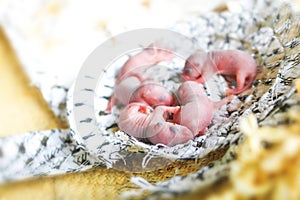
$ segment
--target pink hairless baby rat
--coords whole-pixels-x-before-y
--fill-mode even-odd
[[[114,104],[115,104],[117,100],[120,104],[126,105],[131,102],[142,102],[150,106],[165,105],[167,106],[173,103],[173,94],[160,84],[153,82],[149,82],[143,83],[145,80],[141,80],[135,76],[129,76],[123,80],[115,86],[115,90],[112,96],[109,101],[108,106],[106,111],[109,112]]]
[[[168,107],[166,106],[159,106],[154,109],[154,110],[149,119],[149,123],[146,129],[147,137],[150,142],[154,144],[158,144],[159,143],[164,144],[168,146],[173,146],[177,144],[181,144],[186,142],[194,138],[194,135],[190,129],[183,125],[170,122],[167,121],[169,117],[166,111],[167,111]]]
[[[153,65],[160,62],[170,60],[174,58],[174,56],[171,51],[166,50],[156,47],[152,44],[141,52],[129,58],[125,63],[121,69],[117,77],[117,82],[119,82],[126,75],[131,72],[135,69],[144,66],[148,66]]]
[[[226,103],[232,98],[230,96],[218,102],[214,102],[208,98],[206,94],[202,85],[197,83],[193,81],[186,81],[181,84],[178,90],[178,95],[180,106],[174,107],[165,107],[166,112],[174,114],[172,122],[179,124],[186,127],[191,130],[195,137],[196,136],[205,134],[208,126],[210,125],[213,118],[213,114],[214,110],[220,107]]]
[[[117,77],[115,86],[115,90],[108,103],[106,110],[106,112],[110,112],[113,105],[115,105],[117,101],[124,105],[128,103],[135,90],[146,81],[152,80],[149,78],[143,78],[144,72],[152,65],[162,61],[166,61],[171,59],[175,56],[171,52],[154,47],[151,45],[141,52],[129,58],[122,68]],[[146,89],[146,85],[145,87],[138,91],[140,91],[145,93]],[[149,88],[155,89],[159,89],[157,86],[149,86]],[[168,91],[164,90],[166,93],[168,96]],[[168,103],[163,103],[163,105],[168,105]],[[165,97],[168,98],[170,97]]]
[[[145,83],[147,84],[143,84],[135,90],[131,96],[129,103],[130,102],[139,102],[144,103],[150,106],[154,106],[163,105],[168,106],[173,104],[173,97],[172,93],[165,88],[165,87],[160,84],[156,83]]]
[[[203,83],[216,73],[224,75],[235,75],[236,79],[237,85],[235,89],[228,89],[226,92],[227,95],[238,94],[244,91],[249,88],[255,79],[257,74],[257,66],[254,59],[250,55],[245,52],[238,50],[222,50],[207,52],[198,50],[188,58],[185,64],[183,71],[182,76],[184,80],[188,80],[195,81],[199,83]]]
[[[186,142],[194,137],[192,133],[187,127],[177,124],[166,121],[167,115],[165,106],[158,106],[154,109],[151,107],[142,103],[137,102],[128,104],[122,112],[121,112],[118,125],[121,130],[134,137],[148,141],[154,144],[161,143],[170,146]]]
[[[151,143],[156,144],[161,143],[170,146],[186,142],[196,136],[205,134],[206,131],[212,120],[214,110],[227,103],[230,98],[230,96],[218,102],[211,101],[207,96],[201,84],[191,81],[186,81],[179,86],[178,94],[181,106],[158,106],[154,108],[144,103],[138,102],[134,102],[127,105],[121,113],[118,125],[120,129],[128,134],[137,138],[141,138],[151,142]],[[170,114],[173,114],[173,119],[170,118]]]
[[[134,102],[136,103],[131,103],[127,105],[121,113],[119,118],[119,122],[118,125],[119,129],[136,138],[143,138],[145,133],[145,129],[146,127],[145,125],[150,123],[149,119],[149,115],[153,112],[153,108],[150,106],[146,105],[142,103]]]

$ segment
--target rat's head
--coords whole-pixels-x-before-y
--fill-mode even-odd
[[[169,91],[163,86],[159,84],[153,83],[147,83],[149,84],[144,84],[137,88],[133,94],[130,100],[130,102],[143,102],[151,106],[155,106],[162,105],[168,106],[172,104],[173,102],[173,96],[171,92]]]
[[[194,97],[202,97],[206,95],[202,84],[198,84],[197,82],[193,81],[184,81],[179,87],[177,91],[177,94],[179,99],[180,104],[185,103],[194,99],[196,98]]]
[[[196,81],[199,83],[204,83],[204,80],[203,75],[206,61],[207,57],[207,53],[203,51],[198,51],[193,54],[186,60],[184,68],[182,74],[182,78],[186,81],[190,80],[191,81]]]

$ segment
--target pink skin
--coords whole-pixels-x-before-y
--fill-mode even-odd
[[[226,92],[227,95],[238,94],[248,89],[251,85],[255,79],[257,74],[257,66],[254,59],[248,54],[242,51],[238,50],[220,50],[218,51],[207,52],[201,51],[197,51],[188,58],[186,62],[184,67],[182,76],[184,80],[188,80],[195,81],[199,83],[203,83],[210,78],[215,74],[228,75],[234,75],[236,78],[237,86],[233,89],[228,89]]]
[[[168,146],[172,146],[177,144],[184,143],[196,136],[205,134],[207,128],[210,124],[213,117],[213,111],[229,101],[230,97],[224,99],[218,102],[212,102],[207,96],[202,86],[192,81],[187,81],[182,83],[178,90],[178,95],[180,100],[181,106],[175,106],[171,107],[167,106],[158,106],[154,109],[150,106],[144,103],[138,102],[134,102],[127,105],[120,115],[119,123],[118,125],[120,129],[130,135],[139,139],[145,139],[154,144],[162,143]],[[173,119],[170,119],[170,114],[173,114]]]
[[[141,84],[141,80],[138,78],[134,76],[132,76],[123,80],[118,84],[115,85],[115,89],[112,95],[109,100],[107,107],[105,111],[106,113],[110,113],[113,106],[118,102],[124,105],[127,105],[133,93]]]
[[[153,108],[142,103],[129,103],[125,108],[121,114],[118,126],[123,131],[130,135],[139,139],[145,139],[149,141],[154,144],[164,144],[168,146],[172,146],[178,144],[186,142],[194,137],[191,131],[187,128],[183,126],[166,121],[167,116],[166,110],[168,107],[163,106],[159,106],[154,109]]]
[[[146,129],[147,137],[150,142],[154,144],[158,144],[158,143],[167,145],[168,146],[173,146],[177,144],[181,144],[186,142],[194,138],[194,136],[192,132],[186,127],[179,124],[174,123],[166,121],[168,117],[167,114],[167,110],[171,107],[163,106],[159,106],[154,109],[154,111],[150,116],[149,120],[150,122]],[[176,110],[176,107],[172,107],[170,108],[175,108]]]
[[[139,102],[144,103],[150,106],[154,106],[163,105],[167,106],[172,105],[174,99],[173,98],[172,94],[166,88],[159,84],[155,83],[147,83],[149,84],[144,84],[142,85],[134,91],[131,97],[129,102]]]
[[[133,94],[143,83],[147,81],[151,81],[152,78],[143,78],[143,75],[145,72],[149,67],[147,66],[143,66],[135,69],[123,76],[122,79],[116,81],[115,88],[115,89],[112,96],[110,97],[106,111],[108,113],[110,112],[112,107],[118,102],[123,105],[127,105],[129,102]]]
[[[117,77],[116,81],[115,90],[109,101],[105,112],[109,113],[114,105],[118,102],[124,105],[127,105],[133,92],[144,82],[150,80],[149,78],[145,79],[142,76],[145,71],[152,65],[162,61],[166,61],[171,59],[175,56],[171,52],[155,48],[152,44],[143,51],[135,55],[128,59],[121,69]]]
[[[123,66],[120,71],[117,77],[117,82],[121,80],[126,74],[128,77],[128,73],[132,72],[135,69],[144,66],[148,66],[153,65],[160,62],[170,60],[174,58],[174,56],[172,52],[160,49],[152,45],[150,45],[150,46],[146,48],[141,52],[129,58]]]
[[[186,127],[196,136],[205,134],[208,126],[210,125],[213,118],[213,114],[214,110],[218,108],[228,102],[232,97],[228,97],[218,102],[214,102],[209,99],[206,94],[201,84],[191,81],[186,81],[179,86],[178,93],[179,101],[182,107],[179,109],[175,107],[171,108],[167,111],[174,114],[174,119],[172,120],[176,123]]]
[[[190,81],[186,81],[179,86],[178,92],[178,96],[180,100],[181,106],[180,112],[174,115],[174,121],[177,123],[187,127],[193,132],[195,136],[204,134],[206,130],[207,126],[209,126],[213,118],[213,114],[214,106],[213,102],[208,98],[202,86],[194,82]]]
[[[171,93],[167,89],[161,85],[157,83],[151,82],[146,83],[142,83],[148,80],[141,80],[135,76],[129,76],[116,85],[115,90],[109,101],[108,106],[105,112],[110,112],[113,105],[115,105],[117,101],[122,104],[125,105],[132,102],[142,102],[150,106],[165,105],[167,106],[173,104],[173,97]]]
[[[124,109],[121,113],[120,116],[118,125],[119,129],[136,138],[145,138],[146,136],[145,130],[146,126],[146,125],[150,123],[149,118],[150,114],[152,113],[154,109],[153,108],[142,103],[129,103]]]

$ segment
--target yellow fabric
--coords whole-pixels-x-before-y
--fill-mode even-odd
[[[11,134],[20,133],[27,131],[39,129],[48,129],[56,127],[59,127],[59,122],[50,111],[45,102],[44,102],[38,89],[30,86],[28,78],[24,74],[15,56],[12,52],[7,41],[2,32],[0,32],[0,89],[1,93],[0,100],[0,112],[1,110],[0,119],[1,124],[0,131],[0,137]]]

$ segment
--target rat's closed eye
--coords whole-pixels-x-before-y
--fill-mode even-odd
[[[184,73],[187,74],[192,74],[193,73],[193,69],[191,67],[187,67],[184,69]]]

